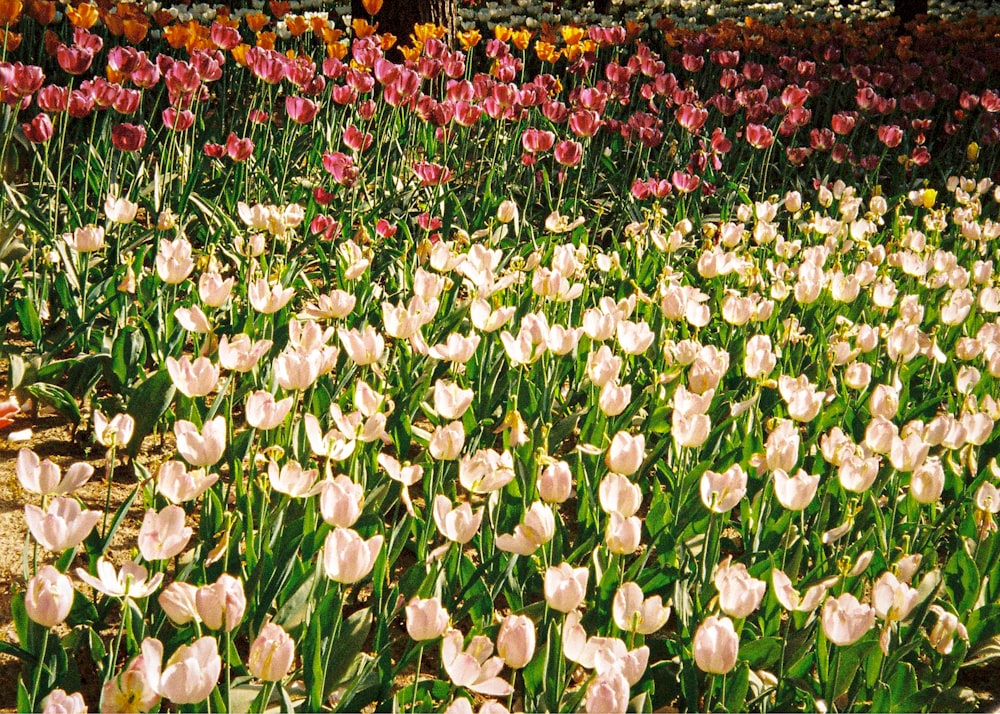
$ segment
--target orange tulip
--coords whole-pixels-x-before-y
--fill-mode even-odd
[[[124,34],[129,43],[133,45],[138,45],[144,40],[149,30],[149,24],[147,19],[132,19],[130,18],[123,21],[123,26]]]
[[[398,38],[391,33],[386,32],[380,35],[381,43],[381,47],[383,51],[387,51],[396,45]]]
[[[419,58],[422,52],[422,46],[418,45],[419,46],[402,46],[398,48],[403,55],[404,59],[416,62]]]
[[[103,19],[105,25],[111,34],[116,37],[121,36],[124,30],[122,17],[114,13],[105,13]]]
[[[290,15],[285,18],[286,26],[290,34],[294,37],[298,37],[305,33],[309,28],[309,23],[304,17],[296,15]]]
[[[99,12],[97,6],[87,3],[82,3],[75,7],[69,6],[66,10],[66,14],[73,26],[88,29],[92,28],[96,23],[99,18]]]
[[[271,0],[269,4],[270,9],[275,18],[281,19],[291,10],[291,4],[286,0]]]
[[[328,25],[321,30],[320,36],[324,43],[328,45],[330,44],[339,43],[344,34],[342,30],[338,28],[331,27]]]
[[[56,6],[54,0],[28,0],[25,12],[41,25],[45,26],[53,22],[55,16]]]
[[[509,27],[502,25],[497,25],[494,29],[494,37],[502,42],[508,42],[511,37],[512,31]]]
[[[535,50],[538,57],[542,62],[547,62],[554,63],[559,59],[561,52],[552,44],[540,40],[535,43]]]
[[[362,5],[368,14],[373,17],[379,13],[383,5],[383,0],[362,0]]]
[[[541,28],[539,37],[542,41],[553,45],[557,43],[558,39],[555,26],[547,21],[543,21],[541,24]]]
[[[256,43],[258,47],[265,49],[274,49],[275,44],[277,37],[275,33],[271,32],[261,32],[257,34],[257,39]]]
[[[241,43],[234,47],[230,52],[236,62],[242,66],[247,67],[247,62],[246,57],[250,46],[244,43]]]
[[[445,27],[432,23],[417,24],[414,28],[414,35],[418,41],[422,43],[431,38],[440,39],[444,37],[447,31]]]
[[[46,55],[50,57],[55,57],[57,48],[61,43],[61,39],[52,29],[46,29],[43,35],[43,47]]]
[[[109,65],[105,68],[105,72],[107,79],[110,83],[120,85],[127,76],[123,73],[115,70]]]
[[[260,13],[255,13],[245,16],[245,19],[249,28],[254,32],[260,32],[269,22],[268,17]]]
[[[378,23],[370,24],[366,19],[360,18],[356,18],[352,20],[352,28],[356,38],[363,38],[371,36],[377,31]]]
[[[328,43],[326,46],[326,50],[327,56],[336,59],[341,60],[348,54],[348,47],[345,43],[337,41],[339,42]]]
[[[157,10],[152,15],[153,19],[159,27],[164,28],[174,22],[174,18],[167,10]]]
[[[316,36],[321,37],[323,32],[324,28],[328,27],[328,21],[323,16],[315,15],[309,18],[309,22],[310,28]]]
[[[0,30],[2,41],[0,45],[5,49],[3,50],[12,52],[18,49],[21,43],[23,38],[21,34],[8,31],[9,30]]]
[[[23,7],[22,0],[0,0],[0,26],[15,26],[19,20]]]
[[[163,29],[163,35],[172,49],[180,49],[185,47],[188,41],[189,31],[186,25],[171,25]]]
[[[511,36],[512,42],[516,48],[523,51],[526,50],[531,40],[532,34],[528,29],[521,29],[520,30],[514,31]]]
[[[460,43],[464,50],[467,52],[476,46],[481,42],[482,38],[481,32],[477,29],[471,29],[473,30],[459,32],[457,36]]]
[[[570,26],[561,26],[560,32],[564,41],[567,45],[572,45],[577,44],[582,40],[585,35],[584,29],[580,27]]]

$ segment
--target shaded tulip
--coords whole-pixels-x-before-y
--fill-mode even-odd
[[[510,669],[519,669],[525,667],[531,660],[534,655],[536,642],[535,624],[527,616],[510,614],[502,621],[497,638],[497,651],[499,656]]]
[[[166,362],[167,370],[175,387],[187,397],[201,397],[210,394],[216,387],[220,374],[219,367],[211,362],[207,357],[199,357],[192,361],[190,355],[185,355],[179,360],[167,356]]]
[[[71,694],[60,688],[52,691],[41,701],[41,707],[42,714],[86,714],[88,710],[82,693],[78,692]]]
[[[645,437],[641,435],[633,436],[621,430],[614,436],[605,456],[605,463],[610,471],[627,476],[636,472],[640,467],[645,456]]]
[[[436,597],[425,599],[414,597],[409,602],[405,609],[406,615],[406,630],[411,639],[419,642],[435,639],[443,634],[447,628],[450,618],[448,613],[441,603],[440,598]]]
[[[738,462],[721,474],[707,469],[703,474],[700,481],[700,493],[703,504],[712,511],[718,513],[726,513],[739,503],[745,494],[747,486],[747,476]]]
[[[243,617],[247,606],[247,602],[242,581],[224,572],[213,584],[198,587],[195,597],[196,606],[200,620],[211,629],[223,629],[227,632],[234,630],[239,624]]]

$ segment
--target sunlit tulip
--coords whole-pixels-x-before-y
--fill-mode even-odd
[[[640,487],[630,481],[627,477],[612,471],[602,479],[598,489],[599,501],[603,510],[607,513],[617,513],[626,518],[634,515],[638,510],[642,501],[642,491]]]
[[[197,607],[197,587],[188,583],[179,580],[173,582],[161,591],[157,600],[167,617],[176,625],[183,625],[195,620],[201,620]]]
[[[657,595],[644,599],[644,595],[638,584],[630,581],[622,584],[615,593],[612,605],[612,612],[615,623],[621,630],[646,635],[654,633],[663,627],[669,617],[670,608],[663,606],[661,597]]]
[[[58,688],[51,691],[41,702],[41,710],[42,714],[85,714],[89,711],[82,693],[78,692],[71,694],[67,693],[64,689]]]
[[[555,532],[555,519],[551,508],[539,502],[535,502],[527,510],[521,523],[516,526],[513,534],[501,534],[496,537],[496,547],[502,551],[516,553],[523,556],[528,556],[535,552],[537,548],[551,540]]]
[[[633,436],[621,430],[615,434],[605,455],[605,463],[610,471],[628,476],[638,471],[645,457],[645,437],[641,434]]]
[[[94,473],[94,467],[84,462],[73,463],[62,478],[58,466],[48,459],[41,460],[35,452],[27,448],[21,448],[18,452],[15,470],[18,480],[24,489],[32,493],[43,496],[56,495],[69,495],[86,483]]]
[[[475,395],[472,389],[464,389],[454,383],[437,380],[434,385],[433,391],[434,409],[443,419],[454,420],[460,419],[471,404]]]
[[[167,356],[166,363],[168,372],[175,387],[187,397],[201,397],[210,394],[216,387],[220,373],[219,367],[215,365],[207,357],[199,357],[192,361],[189,355],[185,355],[179,360]]]
[[[181,645],[165,663],[159,681],[159,692],[176,704],[191,704],[203,701],[209,696],[218,682],[222,667],[217,644],[213,637],[207,636],[198,639],[190,645]]]
[[[135,423],[134,418],[128,414],[117,414],[109,421],[100,410],[95,410],[92,415],[95,439],[104,446],[109,448],[126,446],[131,439],[134,431]]]
[[[798,461],[801,440],[798,429],[791,420],[781,419],[769,435],[765,443],[765,453],[768,469],[772,471],[780,470],[790,473]]]
[[[792,419],[802,422],[808,422],[816,417],[825,399],[825,392],[817,391],[805,375],[793,379],[785,374],[778,378],[779,391],[787,406],[789,415]]]
[[[548,605],[554,609],[564,613],[568,613],[576,609],[584,601],[589,575],[589,570],[583,567],[574,569],[569,563],[564,562],[557,566],[549,567],[546,571],[544,579],[544,596]]]
[[[267,471],[269,485],[276,491],[294,498],[303,498],[309,495],[317,479],[318,473],[317,469],[305,469],[294,459],[288,461],[280,467],[274,460],[269,461]]]
[[[369,326],[362,331],[353,328],[349,330],[339,329],[338,334],[345,350],[350,359],[360,366],[375,364],[380,360],[384,349],[384,339],[373,327]]]
[[[185,525],[185,512],[180,506],[171,505],[158,512],[151,509],[146,511],[137,539],[140,552],[143,558],[148,561],[169,559],[179,554],[186,546],[193,534],[192,528]]]
[[[812,501],[817,491],[820,479],[819,475],[807,474],[803,469],[799,469],[794,475],[790,476],[783,470],[778,469],[773,472],[775,496],[780,504],[787,509],[797,511],[805,509]]]
[[[804,596],[800,596],[799,592],[792,586],[790,578],[782,571],[775,568],[772,572],[772,591],[784,609],[808,612],[816,608],[822,600],[828,588],[833,581],[827,580],[809,588]]]
[[[189,308],[183,307],[175,309],[174,315],[181,327],[186,330],[199,334],[206,334],[212,331],[212,326],[204,312],[196,305]]]
[[[364,503],[364,489],[362,485],[354,482],[344,474],[339,474],[334,479],[328,478],[321,482],[317,488],[320,494],[320,511],[325,522],[331,525],[342,528],[350,528],[360,518]]]
[[[712,511],[718,513],[726,513],[739,503],[745,494],[747,486],[747,476],[738,462],[721,474],[707,469],[703,474],[700,481],[700,493],[703,504]]]
[[[248,395],[245,405],[245,411],[247,423],[256,429],[265,430],[273,429],[282,423],[290,410],[294,400],[290,397],[277,401],[269,391],[259,390]]]
[[[205,272],[200,275],[198,285],[200,298],[207,306],[217,308],[222,306],[230,296],[235,281],[232,277],[224,279],[218,272]]]
[[[454,507],[447,497],[439,494],[435,498],[433,504],[433,518],[439,532],[449,540],[457,543],[464,544],[471,540],[479,529],[484,515],[484,508],[479,508],[474,512],[470,503],[466,502]]]
[[[92,576],[82,568],[77,568],[76,573],[80,579],[95,590],[111,597],[122,599],[141,599],[148,596],[159,587],[164,577],[163,573],[157,573],[152,578],[148,578],[148,572],[146,568],[134,562],[125,562],[119,570],[101,556],[96,563],[97,577]]]
[[[480,449],[470,456],[462,457],[459,464],[459,481],[464,488],[473,493],[483,494],[495,492],[507,485],[515,477],[513,457],[510,451],[498,452],[492,449]]]
[[[132,202],[125,198],[120,198],[109,194],[106,199],[104,205],[105,214],[109,220],[121,224],[128,224],[134,221],[138,210],[138,204]]]
[[[333,581],[344,584],[353,584],[364,578],[371,572],[383,543],[383,536],[376,535],[366,541],[352,529],[335,528],[325,539],[321,558],[325,574]]]
[[[62,623],[68,616],[71,609],[75,591],[71,579],[50,565],[45,565],[28,581],[24,595],[24,607],[29,618],[43,627],[51,628]]]
[[[192,465],[198,467],[215,465],[221,458],[226,448],[226,424],[225,417],[219,416],[204,423],[200,432],[194,424],[185,420],[177,420],[174,425],[174,431],[178,450],[183,458]]]
[[[224,572],[213,584],[198,587],[195,597],[196,606],[200,620],[211,629],[223,629],[227,632],[234,630],[240,623],[246,610],[247,602],[242,581]]]
[[[36,541],[49,551],[60,552],[78,546],[89,534],[101,517],[101,512],[82,508],[76,499],[65,497],[58,497],[51,500],[44,511],[31,503],[24,506],[24,516],[29,530]]]
[[[548,503],[562,503],[570,497],[573,485],[573,479],[569,464],[564,461],[557,461],[546,466],[538,476],[537,485],[540,499]]]
[[[862,605],[852,593],[844,593],[837,598],[829,597],[824,604],[821,615],[821,620],[824,634],[834,644],[843,646],[852,644],[858,640],[874,626],[875,610],[867,605]]]
[[[759,606],[765,591],[765,582],[750,576],[744,564],[740,563],[731,564],[731,558],[728,558],[718,565],[713,581],[719,593],[719,606],[724,613],[735,618],[745,618]]]
[[[732,670],[736,663],[739,646],[739,638],[735,631],[732,621],[727,617],[717,617],[713,615],[705,619],[699,626],[695,633],[692,646],[695,663],[700,670],[713,674],[723,675]]]
[[[294,287],[283,288],[280,283],[272,285],[264,278],[260,278],[249,285],[248,290],[248,295],[251,306],[258,312],[262,314],[272,314],[277,312],[287,305],[295,293]]]
[[[218,348],[220,366],[225,369],[243,373],[251,371],[256,365],[262,356],[271,349],[272,344],[271,340],[262,340],[254,341],[245,334],[241,333],[231,339],[224,335],[220,340]]]
[[[917,590],[899,581],[893,573],[886,571],[874,583],[872,587],[872,605],[878,617],[889,622],[905,620],[916,604],[919,596]]]
[[[863,493],[869,489],[878,475],[880,462],[880,457],[852,454],[843,458],[838,468],[838,479],[843,489],[856,493]]]
[[[509,614],[502,622],[497,637],[497,653],[507,666],[512,669],[521,669],[529,663],[534,655],[536,642],[535,626],[531,619],[525,616]]]
[[[157,690],[159,683],[159,670],[162,660],[162,646],[159,650],[149,645],[152,640],[148,639],[143,642],[141,654],[134,658],[127,668],[104,685],[101,692],[101,712],[149,712],[155,709],[161,698]]]
[[[173,241],[161,240],[159,250],[155,259],[156,269],[160,279],[169,284],[178,284],[184,281],[193,270],[194,266],[194,261],[192,257],[192,245],[186,238],[180,236]]]
[[[620,347],[626,354],[636,355],[644,353],[652,343],[655,335],[644,320],[636,323],[626,320],[622,320],[617,323],[616,332],[616,337]]]
[[[295,652],[295,643],[291,636],[279,625],[273,622],[269,622],[263,626],[258,636],[251,645],[247,665],[248,669],[253,676],[264,681],[272,682],[281,681],[289,672],[293,663]]]
[[[453,684],[481,694],[501,697],[509,695],[513,690],[510,684],[498,676],[504,665],[503,661],[498,657],[491,657],[494,648],[489,639],[483,636],[474,636],[468,646],[464,648],[464,637],[458,629],[452,629],[445,634],[442,642],[441,661],[445,670]]]
[[[162,463],[158,472],[156,490],[174,505],[198,499],[219,477],[218,473],[206,473],[205,469],[188,470],[181,461],[172,460]]]
[[[98,250],[105,246],[105,233],[104,228],[92,225],[88,225],[74,229],[72,234],[68,233],[63,235],[63,238],[70,248],[80,253],[86,253]]]
[[[600,714],[625,713],[628,709],[630,696],[629,683],[622,672],[613,669],[599,675],[591,681],[587,688],[584,703],[584,710],[590,714]]]
[[[449,614],[442,604],[440,598],[436,597],[425,599],[415,597],[410,600],[405,609],[406,615],[406,630],[411,639],[422,642],[428,640],[435,639],[443,634],[448,627],[449,619]]]

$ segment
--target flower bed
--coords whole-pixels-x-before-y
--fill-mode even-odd
[[[962,706],[955,678],[963,662],[988,659],[998,631],[997,430],[1000,365],[998,19],[933,20],[901,36],[892,22],[722,22],[697,30],[665,20],[623,25],[468,28],[448,47],[435,27],[420,27],[394,63],[387,42],[359,22],[351,38],[326,17],[272,7],[274,14],[79,5],[60,17],[42,0],[9,13],[1,80],[5,198],[0,302],[8,332],[28,347],[8,352],[14,397],[55,409],[86,430],[104,458],[87,464],[23,449],[15,462],[29,533],[23,588],[11,605],[19,641],[2,649],[24,660],[16,704],[23,710],[83,707],[80,670],[94,668],[100,680],[85,702],[91,709],[505,710],[942,710]],[[132,507],[144,513],[133,549],[109,545]],[[99,477],[108,480],[104,504],[83,504],[73,493]],[[175,453],[153,466],[139,449],[164,434]],[[112,475],[127,471],[137,482],[123,502],[111,500]],[[12,400],[1,413],[18,428],[31,421]]]

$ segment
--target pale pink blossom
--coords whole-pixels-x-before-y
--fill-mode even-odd
[[[220,365],[224,369],[243,373],[251,371],[257,364],[261,357],[271,349],[272,344],[270,340],[253,341],[248,335],[241,333],[230,339],[224,335],[220,340],[218,348]]]
[[[167,370],[175,387],[187,397],[201,397],[210,394],[216,387],[220,374],[220,369],[206,357],[199,357],[192,361],[189,355],[185,355],[179,360],[167,356],[166,362]]]
[[[185,420],[177,420],[174,426],[177,448],[183,458],[193,466],[200,467],[213,465],[221,459],[226,449],[226,424],[225,417],[219,416],[204,423],[200,432],[193,423]]]
[[[257,429],[264,430],[274,429],[283,422],[290,410],[294,400],[290,396],[277,401],[269,391],[259,390],[249,394],[246,400],[245,407],[246,420],[249,425]]]
[[[75,591],[71,579],[50,565],[43,565],[27,583],[24,595],[24,607],[29,618],[44,627],[51,628],[62,623],[69,615],[72,605]]]
[[[435,639],[443,634],[448,627],[450,616],[438,597],[426,599],[415,597],[410,600],[405,609],[406,617],[406,630],[411,639],[418,641],[423,641]]]
[[[144,560],[151,561],[173,558],[185,548],[193,533],[192,528],[185,525],[185,512],[180,506],[171,505],[158,512],[151,509],[146,511],[137,539],[139,550]]]
[[[251,645],[247,664],[247,668],[253,676],[264,681],[273,682],[284,680],[292,666],[295,653],[295,643],[291,636],[279,625],[273,622],[269,622],[262,627],[258,636]]]
[[[294,295],[296,290],[292,287],[283,288],[280,283],[271,286],[265,278],[259,278],[250,284],[248,288],[248,295],[251,306],[258,312],[262,314],[273,314],[285,307]]]
[[[546,602],[554,609],[560,612],[568,613],[576,609],[584,600],[590,571],[586,567],[574,568],[568,563],[564,562],[556,566],[549,567],[546,571],[544,578],[544,594]]]
[[[342,584],[353,584],[364,578],[371,572],[383,543],[383,536],[376,535],[366,540],[351,529],[335,528],[326,537],[321,555],[324,571],[328,578]]]
[[[759,607],[765,591],[765,582],[751,577],[743,563],[731,563],[731,557],[729,557],[718,565],[713,581],[719,593],[719,607],[726,614],[735,618],[745,618]]]
[[[728,617],[718,617],[713,615],[708,617],[700,624],[695,633],[692,646],[695,663],[698,668],[705,672],[718,675],[724,675],[733,669],[736,663],[739,647],[739,639],[732,622]]]
[[[445,634],[442,642],[441,661],[445,670],[453,684],[481,694],[501,697],[509,695],[513,690],[510,684],[498,676],[504,665],[503,661],[498,657],[492,656],[493,643],[486,636],[474,636],[466,648],[462,633],[455,628]]]
[[[853,644],[874,626],[875,612],[870,606],[861,604],[852,593],[844,593],[836,598],[830,597],[825,601],[821,616],[821,620],[824,633],[831,643],[842,646]]]
[[[131,561],[123,564],[119,571],[113,565],[101,556],[96,563],[97,577],[92,576],[82,568],[77,568],[76,573],[81,580],[95,590],[111,597],[122,599],[141,599],[148,596],[159,587],[163,579],[163,573],[158,573],[149,579],[147,569],[143,566]]]
[[[439,494],[434,498],[433,507],[433,519],[440,533],[449,540],[460,544],[464,544],[470,541],[479,530],[485,512],[482,507],[474,511],[468,502],[462,503],[458,507],[453,507],[451,501],[445,496]]]
[[[101,512],[82,508],[77,500],[65,496],[51,499],[44,510],[32,504],[26,504],[24,508],[25,520],[29,530],[36,541],[49,551],[60,552],[77,547],[89,534],[101,517]]]
[[[219,479],[218,473],[206,473],[205,469],[188,470],[183,462],[172,460],[162,463],[158,472],[156,490],[172,504],[179,504],[197,499],[212,485]]]
[[[703,474],[700,481],[700,493],[703,504],[712,511],[718,513],[726,513],[736,506],[746,493],[747,483],[747,476],[738,462],[722,473],[706,470]]]
[[[65,476],[61,476],[59,467],[48,459],[41,460],[35,452],[27,448],[21,448],[18,453],[15,470],[18,480],[24,489],[32,493],[43,496],[71,494],[87,482],[94,473],[94,467],[84,462],[74,463],[67,471]]]

